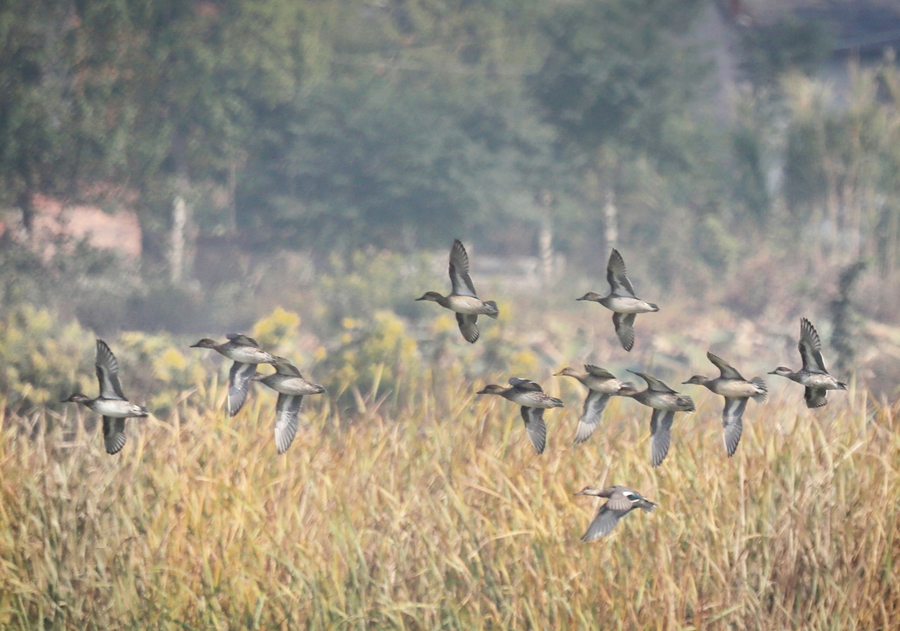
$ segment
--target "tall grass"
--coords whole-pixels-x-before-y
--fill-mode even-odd
[[[3,419],[0,440],[0,629],[597,629],[797,629],[900,628],[900,583],[895,563],[900,552],[897,523],[899,442],[892,410],[867,408],[863,394],[835,395],[828,407],[814,414],[805,409],[797,387],[764,406],[748,406],[743,440],[735,457],[727,460],[722,447],[719,398],[701,397],[698,413],[676,417],[671,454],[659,469],[649,467],[648,409],[628,400],[613,400],[594,439],[575,448],[570,443],[580,408],[573,389],[565,391],[569,408],[549,411],[550,441],[545,455],[535,456],[514,405],[494,397],[475,397],[473,384],[461,383],[423,394],[402,413],[371,411],[352,420],[337,418],[324,398],[307,402],[306,423],[286,456],[277,457],[272,436],[274,398],[260,392],[234,420],[212,411],[225,395],[216,384],[176,406],[170,418],[129,421],[129,441],[119,458],[105,455],[98,430],[85,431],[80,408],[32,440],[13,417]],[[586,484],[629,484],[660,504],[656,512],[628,514],[610,536],[591,546],[578,540],[598,507],[594,499],[572,496]]]

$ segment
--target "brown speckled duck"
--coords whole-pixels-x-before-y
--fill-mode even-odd
[[[618,395],[621,389],[629,384],[621,382],[611,372],[596,366],[586,364],[582,372],[568,366],[553,376],[567,376],[576,379],[589,389],[583,405],[583,411],[577,427],[574,443],[579,444],[587,440],[596,430],[599,426],[601,416],[611,396]]]
[[[510,387],[506,388],[500,385],[492,384],[486,386],[476,394],[491,394],[500,396],[520,405],[522,417],[529,437],[537,453],[541,454],[544,450],[546,441],[546,427],[543,417],[543,410],[548,408],[563,407],[563,402],[559,399],[545,394],[540,385],[533,381],[514,377],[509,379]]]

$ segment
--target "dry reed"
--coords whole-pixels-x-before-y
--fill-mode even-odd
[[[15,418],[0,420],[0,629],[596,629],[801,629],[900,628],[900,584],[894,562],[900,552],[896,523],[900,446],[891,409],[867,410],[863,394],[833,395],[829,407],[813,414],[804,408],[797,389],[763,406],[748,406],[743,440],[734,459],[724,457],[717,399],[703,396],[697,414],[676,417],[671,454],[658,470],[649,467],[648,410],[629,400],[612,400],[600,431],[583,446],[570,445],[579,409],[548,410],[549,442],[545,455],[535,456],[512,403],[473,395],[472,383],[420,395],[408,410],[371,412],[354,419],[338,419],[325,400],[308,402],[305,424],[285,457],[277,457],[272,437],[273,399],[259,393],[234,420],[209,411],[225,396],[217,385],[195,394],[166,420],[129,421],[129,441],[119,458],[105,455],[98,431],[84,432],[81,413],[72,408],[54,430],[29,438]],[[610,536],[591,546],[578,541],[598,504],[572,494],[587,484],[628,484],[661,504],[655,512],[629,514]]]

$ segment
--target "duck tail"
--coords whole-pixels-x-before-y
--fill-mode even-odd
[[[657,304],[647,302],[649,303],[647,303],[651,310],[651,312],[658,312],[659,310],[659,308]]]
[[[752,397],[754,401],[758,404],[765,403],[768,399],[768,393],[766,384],[764,380],[760,377],[755,377],[749,381],[758,388],[761,392],[757,394]]]
[[[494,319],[498,319],[499,311],[497,305],[495,301],[484,301],[484,304],[492,310],[485,315]]]
[[[561,399],[553,397],[550,397],[550,401],[553,405],[555,407],[564,407],[564,403]]]
[[[846,382],[842,382],[838,381],[837,384],[839,388],[843,390],[847,390],[848,386],[848,385]]]

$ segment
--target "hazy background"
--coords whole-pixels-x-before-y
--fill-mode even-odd
[[[892,51],[900,42],[900,2],[834,1],[548,0],[0,0],[0,628],[53,630],[320,629],[494,630],[499,629],[900,629],[900,435],[895,397],[900,375],[900,75]],[[781,365],[798,367],[799,318],[818,326],[830,372],[851,385],[811,412],[794,382],[767,376],[771,400],[747,406],[739,451],[729,459],[722,445],[722,401],[701,387],[679,385],[694,373],[715,374],[705,355],[711,349],[751,378]],[[276,396],[258,384],[235,419],[223,411],[229,361],[189,344],[245,331],[328,390],[305,398],[294,445],[279,457],[272,438]],[[589,442],[571,444],[586,389],[552,373],[585,363],[652,373],[695,399],[697,411],[674,420],[671,451],[661,467],[651,468],[648,408],[614,396]],[[76,390],[95,396],[94,338],[105,338],[118,358],[123,391],[151,415],[127,421],[127,444],[114,458],[104,452],[96,413],[59,400]],[[449,291],[448,254],[454,237],[464,240],[480,297],[498,302],[500,320],[482,318],[477,345],[464,342],[451,312],[415,299],[428,290]],[[661,308],[637,318],[634,350],[623,352],[604,307],[574,300],[589,290],[606,293],[605,268],[611,246],[621,250],[638,294]],[[515,404],[475,392],[514,375],[534,379],[566,406],[547,411],[548,449],[535,455]],[[628,484],[660,505],[652,514],[629,514],[609,537],[588,546],[579,540],[600,503],[574,492],[608,484]]]
[[[91,354],[91,333],[83,330],[78,362],[51,378],[52,356],[33,362],[24,341],[52,337],[72,322],[101,336],[163,334],[178,349],[193,337],[247,330],[280,307],[293,337],[284,350],[318,373],[335,374],[334,356],[353,350],[377,332],[379,318],[393,318],[410,354],[431,367],[458,353],[472,378],[521,369],[543,378],[563,364],[586,360],[621,367],[655,367],[669,375],[709,370],[702,355],[710,348],[757,371],[795,363],[799,316],[809,316],[825,338],[829,365],[842,378],[859,377],[880,396],[892,397],[900,371],[898,247],[900,243],[900,79],[891,48],[900,41],[900,2],[608,0],[594,2],[394,0],[51,1],[13,0],[0,7],[0,301],[6,348],[0,388],[18,393],[10,404],[42,402],[28,388],[65,391]],[[446,260],[453,237],[467,243],[479,293],[501,302],[501,323],[485,322],[479,344],[468,349],[436,306],[412,302],[427,289],[447,291]],[[611,246],[621,250],[639,295],[661,305],[662,313],[638,318],[635,352],[620,351],[606,309],[573,300],[588,290],[606,292],[605,263]],[[45,335],[34,315],[52,319]],[[148,348],[134,363],[159,357]],[[175,362],[183,370],[197,353]]]

